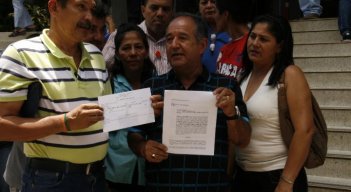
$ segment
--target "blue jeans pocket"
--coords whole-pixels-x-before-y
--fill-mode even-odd
[[[31,178],[27,178],[28,180],[25,184],[26,191],[40,192],[55,191],[61,183],[64,177],[62,173],[45,171],[43,170],[33,170],[31,176]]]

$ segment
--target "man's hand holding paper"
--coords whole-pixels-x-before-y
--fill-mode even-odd
[[[154,111],[151,106],[151,102],[150,97],[151,97],[151,93],[149,88],[148,88],[125,92],[110,95],[102,96],[98,98],[99,103],[104,109],[104,131],[107,132],[121,129],[125,128],[153,122],[155,121]]]

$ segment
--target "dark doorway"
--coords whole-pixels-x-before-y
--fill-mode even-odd
[[[334,17],[338,17],[338,5],[339,1],[337,0],[321,0],[321,4],[323,8],[323,12],[321,16],[321,17],[326,18]]]

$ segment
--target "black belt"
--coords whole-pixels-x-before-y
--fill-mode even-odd
[[[76,173],[80,173],[88,175],[95,172],[103,170],[103,166],[104,164],[102,160],[100,161],[95,162],[87,164],[78,164],[62,161],[52,159],[42,158],[28,158],[28,159],[27,163],[30,168],[49,171],[54,172]]]

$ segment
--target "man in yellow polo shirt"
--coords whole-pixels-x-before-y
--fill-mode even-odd
[[[24,146],[24,151],[28,159],[23,179],[24,186],[21,191],[105,191],[103,164],[102,160],[106,154],[108,135],[102,132],[103,109],[97,105],[97,97],[103,95],[112,93],[108,79],[108,75],[102,55],[96,47],[82,42],[91,31],[92,11],[96,5],[94,0],[48,0],[48,8],[50,15],[50,29],[45,29],[40,36],[31,39],[19,41],[10,45],[4,52],[0,60],[0,106],[1,130],[0,140],[27,141]],[[20,110],[27,97],[28,86],[35,82],[39,82],[43,89],[36,118],[22,118],[18,116]]]

